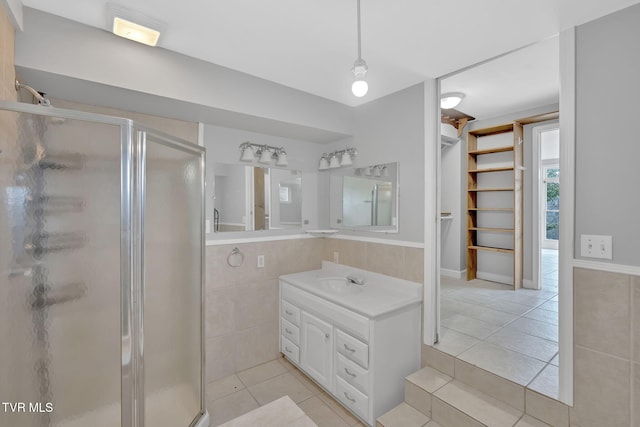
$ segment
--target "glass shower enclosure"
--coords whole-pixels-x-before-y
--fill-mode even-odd
[[[0,102],[0,425],[23,427],[104,427],[165,427],[209,426],[204,403],[203,281],[204,215],[204,149],[126,119],[19,103]]]

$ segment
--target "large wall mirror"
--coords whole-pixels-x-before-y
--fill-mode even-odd
[[[211,218],[211,232],[228,232],[285,229],[299,229],[302,225],[302,176],[300,171],[274,168],[218,163],[214,164],[213,196],[213,218]]]
[[[332,228],[389,232],[398,232],[398,163],[387,163],[363,167],[332,170],[330,177],[330,219]]]

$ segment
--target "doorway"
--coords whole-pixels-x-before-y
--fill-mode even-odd
[[[533,187],[534,195],[533,211],[536,212],[534,224],[535,229],[533,247],[534,255],[532,260],[534,271],[532,285],[533,289],[540,289],[557,292],[558,286],[558,260],[560,236],[560,199],[561,195],[560,182],[560,132],[558,123],[536,126],[533,130],[533,164],[537,172],[537,181]]]

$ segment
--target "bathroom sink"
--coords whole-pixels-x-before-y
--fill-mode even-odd
[[[353,284],[344,277],[324,277],[318,279],[322,288],[328,292],[344,294],[345,293],[355,293],[359,292],[363,290],[363,286]]]

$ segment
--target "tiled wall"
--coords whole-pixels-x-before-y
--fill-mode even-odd
[[[279,275],[321,268],[322,260],[333,261],[333,252],[339,252],[340,263],[414,281],[422,282],[422,249],[335,239],[311,238],[230,245],[208,246],[206,251],[207,267],[207,381],[211,382],[240,371],[274,359],[278,353],[278,279]],[[245,255],[243,265],[234,268],[227,264],[227,258],[235,246]],[[265,255],[265,268],[256,268],[258,255]]]
[[[14,57],[14,44],[15,32],[12,24],[4,8],[0,5],[0,100],[16,100],[16,93],[14,83],[15,78]]]
[[[424,266],[423,249],[392,245],[340,239],[322,239],[325,241],[323,255],[323,260],[333,261],[334,252],[338,252],[339,263],[374,272],[421,283],[424,279]]]
[[[571,426],[640,426],[640,276],[635,276],[576,268],[574,275],[574,406],[571,410]]]

